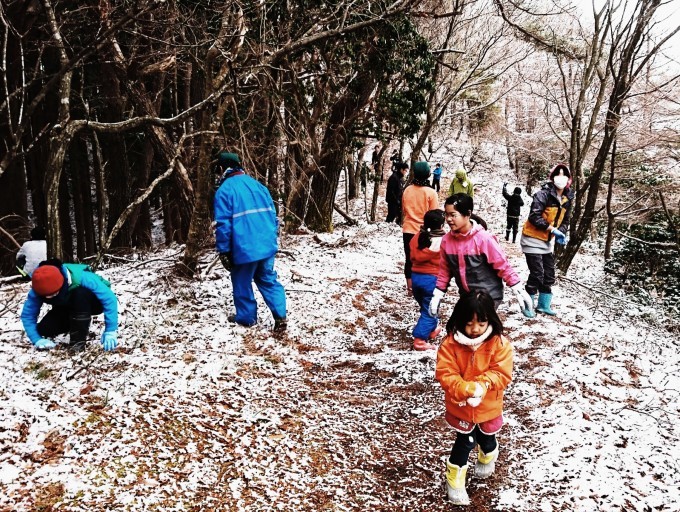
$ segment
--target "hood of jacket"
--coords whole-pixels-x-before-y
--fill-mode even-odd
[[[457,180],[462,182],[467,180],[467,176],[466,171],[462,170],[463,169],[458,169],[456,172],[455,176]]]

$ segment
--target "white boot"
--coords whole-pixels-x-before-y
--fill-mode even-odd
[[[465,486],[465,481],[468,465],[460,467],[447,461],[446,466],[446,484],[448,501],[457,505],[469,505],[470,501]]]
[[[488,478],[495,472],[495,462],[498,458],[499,450],[498,443],[496,447],[491,453],[485,454],[479,447],[478,454],[478,458],[474,474],[476,478],[483,479]]]

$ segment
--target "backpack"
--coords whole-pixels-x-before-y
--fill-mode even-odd
[[[82,276],[84,272],[90,272],[100,280],[105,285],[110,288],[111,284],[110,282],[94,272],[90,266],[86,264],[64,263],[63,265],[68,271],[71,276],[71,284],[69,285],[68,292],[70,292],[74,289],[80,286],[82,281]]]

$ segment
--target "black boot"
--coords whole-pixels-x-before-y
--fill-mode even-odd
[[[283,318],[275,318],[274,329],[272,329],[276,332],[283,332],[287,330],[287,320],[284,316]]]
[[[74,314],[70,319],[70,342],[68,348],[70,353],[77,353],[82,352],[85,348],[87,339],[89,332],[89,328],[91,320],[91,316],[88,314],[79,313],[81,314]]]
[[[509,241],[510,235],[510,230],[506,230],[506,241]]]
[[[513,236],[512,243],[515,244],[516,240],[517,232],[515,232],[517,231],[513,232]]]

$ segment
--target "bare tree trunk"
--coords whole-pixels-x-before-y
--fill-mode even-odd
[[[356,199],[359,195],[360,186],[361,178],[361,167],[364,160],[365,154],[367,147],[363,146],[359,151],[356,158],[356,164],[352,167],[350,167],[349,178],[349,191],[348,198],[351,200]]]
[[[613,189],[615,174],[616,144],[616,139],[615,139],[612,147],[610,167],[609,179],[606,203],[607,225],[606,238],[604,252],[604,259],[609,260],[611,256],[611,248],[613,240],[613,233],[614,233],[616,217],[612,209]]]
[[[384,144],[379,153],[378,160],[378,168],[376,171],[376,176],[374,176],[374,185],[371,204],[370,217],[370,222],[376,222],[377,212],[377,205],[380,189],[380,185],[383,179],[384,167],[383,157],[388,145],[385,145]]]
[[[89,255],[88,250],[92,248],[94,237],[93,220],[89,187],[89,170],[87,146],[83,136],[77,136],[70,148],[69,159],[72,188],[73,206],[76,231],[76,258],[81,261]]]
[[[595,216],[600,184],[610,150],[615,140],[620,121],[623,104],[629,94],[631,86],[636,77],[644,68],[639,65],[641,45],[647,33],[654,14],[660,4],[660,0],[642,0],[637,7],[640,12],[627,30],[628,36],[622,39],[623,45],[619,52],[611,51],[607,66],[613,72],[613,86],[610,94],[604,122],[604,130],[601,143],[594,161],[592,172],[577,194],[583,190],[587,190],[582,215],[574,220],[570,227],[571,236],[567,245],[558,260],[558,268],[566,274],[581,245],[589,233]],[[650,53],[644,59],[649,59],[654,55]],[[618,56],[618,62],[614,61],[614,56]],[[672,33],[678,32],[679,28]]]

